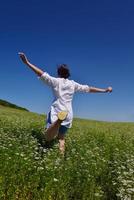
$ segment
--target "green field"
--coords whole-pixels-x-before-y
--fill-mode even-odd
[[[3,200],[113,200],[117,199],[122,200],[134,200],[134,123],[111,123],[85,120],[75,119],[72,127],[69,131],[66,138],[66,152],[64,157],[59,153],[58,144],[56,141],[53,147],[48,149],[43,146],[42,133],[44,126],[44,116],[24,111],[0,106],[0,199]]]

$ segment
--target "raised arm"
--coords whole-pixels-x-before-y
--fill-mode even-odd
[[[93,87],[89,87],[89,92],[96,93],[100,92],[101,93],[112,92],[112,87],[109,87],[105,89]]]
[[[45,72],[43,71],[36,66],[30,63],[27,58],[25,54],[21,52],[19,53],[18,53],[23,63],[25,64],[30,68],[39,76],[40,76]]]

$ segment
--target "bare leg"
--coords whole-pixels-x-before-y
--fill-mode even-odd
[[[51,125],[46,131],[45,134],[45,138],[47,141],[51,141],[56,135],[57,137],[58,131],[59,129],[62,122],[62,121],[58,119],[58,120]]]
[[[62,122],[66,117],[67,116],[67,112],[66,111],[62,111],[58,113],[58,120],[51,125],[46,131],[45,134],[45,138],[47,141],[51,141],[54,137],[58,135],[58,133],[60,126]]]
[[[59,143],[59,148],[62,155],[64,155],[65,149],[65,136],[64,135],[59,133],[58,135]]]

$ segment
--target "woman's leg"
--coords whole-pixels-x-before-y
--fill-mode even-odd
[[[68,128],[62,125],[61,125],[59,129],[58,137],[59,141],[59,147],[60,151],[64,156],[65,148],[65,136],[68,130]]]
[[[51,125],[45,132],[45,138],[47,141],[51,141],[58,133],[58,131],[62,122],[62,121],[58,119],[58,120]]]
[[[58,115],[58,120],[51,125],[46,131],[45,134],[45,138],[47,141],[51,141],[56,135],[57,137],[57,135],[59,131],[59,129],[63,120],[65,120],[66,116],[67,116],[67,112],[65,111],[61,111],[63,112],[59,112]]]
[[[65,135],[64,134],[60,134],[59,132],[58,136],[59,142],[59,147],[60,151],[64,156],[65,148]]]

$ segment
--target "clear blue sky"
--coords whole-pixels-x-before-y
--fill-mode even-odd
[[[96,0],[92,1],[88,0],[72,0],[65,1],[57,0],[36,0],[22,1],[14,0],[12,1],[6,0],[1,2],[0,11],[0,98],[27,108],[32,111],[40,113],[48,113],[53,97],[50,89],[37,79],[36,75],[25,66],[22,63],[18,57],[17,52],[22,51],[26,53],[30,61],[54,76],[56,76],[56,65],[60,63],[65,63],[69,65],[72,74],[71,78],[81,83],[103,88],[109,86],[113,87],[113,94],[76,94],[73,102],[74,116],[85,118],[110,121],[134,121],[134,48],[134,1],[114,0]]]

